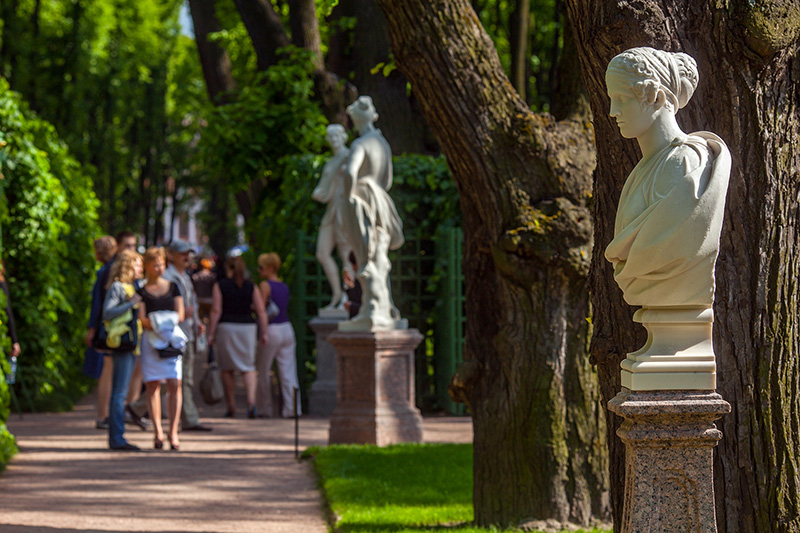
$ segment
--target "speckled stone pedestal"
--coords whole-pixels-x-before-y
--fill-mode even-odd
[[[626,447],[626,472],[624,509],[622,523],[622,533],[713,533],[717,532],[714,503],[713,478],[713,448],[723,436],[713,422],[730,411],[730,405],[713,391],[632,391],[624,389],[609,404],[609,409],[626,419],[617,432]]]
[[[309,414],[317,416],[330,416],[336,408],[337,386],[337,373],[336,350],[328,340],[329,335],[338,329],[338,324],[342,321],[347,319],[346,315],[342,317],[315,317],[309,321],[309,325],[315,333],[316,343],[316,379],[312,384],[309,390]]]
[[[398,330],[367,332],[334,332],[327,338],[337,351],[338,379],[337,406],[330,419],[329,440],[331,444],[353,443],[386,445],[403,442],[422,442],[422,419],[419,411],[414,404],[414,350],[424,338],[417,329]]]

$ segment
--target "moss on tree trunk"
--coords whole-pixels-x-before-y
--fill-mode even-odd
[[[463,218],[467,314],[465,361],[451,384],[451,392],[469,405],[474,423],[475,517],[479,524],[514,524],[530,519],[552,518],[584,524],[607,513],[606,453],[603,416],[595,376],[586,354],[590,331],[588,294],[586,286],[592,235],[588,204],[594,163],[593,130],[587,120],[556,121],[551,115],[533,115],[504,75],[494,48],[467,0],[378,0],[386,16],[396,61],[417,94],[428,122],[439,140],[459,189]]]

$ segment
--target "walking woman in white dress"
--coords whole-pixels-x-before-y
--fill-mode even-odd
[[[182,399],[181,385],[182,375],[182,356],[162,357],[150,340],[150,336],[146,334],[141,343],[141,367],[146,390],[148,413],[154,429],[154,448],[163,449],[164,435],[161,422],[161,406],[160,385],[165,381],[168,394],[167,409],[169,422],[168,437],[170,449],[179,450],[178,426],[180,418]],[[167,265],[164,248],[152,247],[145,252],[144,259],[145,285],[138,291],[143,300],[140,309],[140,318],[145,331],[153,331],[152,317],[154,313],[162,311],[173,311],[178,314],[176,324],[184,319],[184,304],[177,285],[168,281],[162,277]]]

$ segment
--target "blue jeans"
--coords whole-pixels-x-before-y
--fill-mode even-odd
[[[124,437],[124,420],[125,402],[127,395],[130,380],[133,372],[135,361],[135,355],[131,352],[113,353],[113,363],[112,386],[109,410],[109,447],[116,448],[125,445],[127,442]]]

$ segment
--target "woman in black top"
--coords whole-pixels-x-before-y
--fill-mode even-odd
[[[246,390],[249,417],[254,419],[257,415],[255,404],[256,384],[255,353],[256,349],[256,339],[259,334],[261,344],[267,344],[267,319],[264,302],[260,292],[252,282],[246,279],[246,268],[242,257],[231,257],[226,263],[227,278],[221,280],[214,285],[212,296],[212,307],[208,332],[208,345],[216,343],[219,365],[222,376],[228,410],[225,417],[235,417],[235,390],[234,371],[242,372]],[[254,312],[258,319],[258,329],[253,316]]]
[[[145,384],[149,417],[153,424],[154,434],[154,448],[159,449],[163,448],[164,435],[161,423],[161,398],[159,393],[161,381],[166,381],[168,396],[167,408],[169,419],[168,439],[172,450],[179,450],[178,427],[182,402],[182,361],[180,356],[164,358],[159,355],[158,351],[151,343],[152,333],[146,333],[141,343],[141,357],[142,379]],[[166,266],[165,252],[163,248],[151,247],[144,254],[144,264],[146,283],[139,291],[142,301],[139,311],[143,329],[152,332],[153,328],[151,321],[152,313],[160,311],[173,311],[177,313],[177,321],[174,326],[184,319],[184,304],[177,285],[166,280],[162,276]]]
[[[4,292],[6,300],[6,324],[9,337],[11,338],[12,346],[9,356],[12,357],[17,357],[20,353],[21,349],[18,340],[13,313],[11,307],[9,288],[5,278],[5,268],[1,258],[0,260],[0,288]]]

